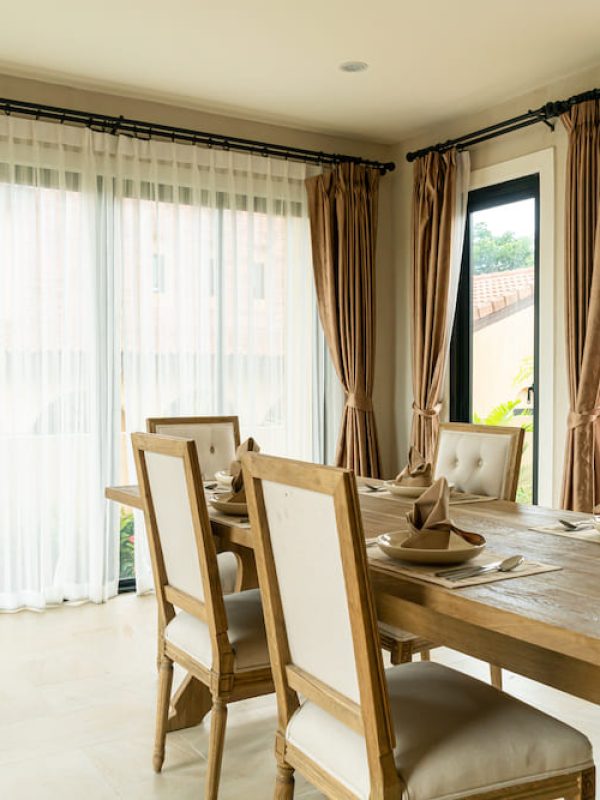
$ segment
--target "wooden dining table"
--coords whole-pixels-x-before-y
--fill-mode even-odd
[[[534,526],[550,525],[565,517],[567,512],[497,500],[451,506],[452,519],[458,526],[484,534],[490,550],[500,555],[521,554],[527,559],[561,567],[556,571],[519,577],[463,588],[448,588],[410,576],[383,572],[373,565],[371,575],[379,621],[413,632],[431,641],[481,659],[594,703],[600,703],[600,543],[531,530]],[[364,489],[359,493],[365,537],[371,539],[380,533],[402,529],[410,500]],[[256,585],[252,529],[231,517],[211,521],[219,550],[234,550],[242,562],[242,587]],[[189,676],[174,695],[170,731],[198,723],[211,707],[207,690]],[[107,498],[137,508],[143,508],[138,487],[107,487]],[[567,514],[570,520],[584,519],[585,515]]]

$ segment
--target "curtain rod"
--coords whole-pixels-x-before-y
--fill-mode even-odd
[[[552,120],[569,110],[573,106],[589,100],[600,99],[600,89],[595,89],[573,96],[566,100],[549,102],[537,109],[530,110],[522,114],[487,127],[464,135],[455,139],[449,140],[415,151],[407,153],[406,158],[410,163],[434,151],[443,152],[454,147],[462,149],[535,124],[544,123],[554,132],[555,126]]]
[[[244,152],[314,164],[330,164],[349,163],[358,164],[377,169],[383,174],[393,171],[395,167],[395,162],[384,162],[336,153],[330,153],[269,143],[243,138],[203,132],[156,123],[75,110],[52,106],[0,98],[0,112],[11,115],[26,117],[88,127],[94,131],[140,139],[179,142],[211,148]]]

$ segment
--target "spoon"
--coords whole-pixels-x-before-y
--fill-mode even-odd
[[[452,581],[459,580],[468,577],[472,577],[489,572],[497,571],[502,572],[509,572],[515,569],[523,563],[524,559],[523,555],[515,555],[502,560],[487,565],[476,567],[464,567],[452,570],[447,570],[436,573],[436,576],[445,578]]]

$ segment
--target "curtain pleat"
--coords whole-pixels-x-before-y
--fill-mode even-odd
[[[562,118],[569,137],[566,183],[566,219],[565,274],[567,363],[570,406],[564,467],[562,495],[562,507],[578,511],[591,512],[600,500],[600,336],[600,101],[594,100],[573,106]]]
[[[340,164],[330,171],[306,180],[312,242],[313,270],[320,317],[333,364],[346,396],[336,454],[336,464],[354,470],[357,475],[378,477],[380,473],[380,458],[372,399],[375,355],[375,260],[379,175],[378,171],[353,164]]]
[[[115,307],[114,283],[107,271],[107,251],[97,243],[107,240],[107,220],[98,191],[97,160],[91,131],[4,116],[0,117],[0,245],[2,284],[0,303],[0,609],[13,610],[24,607],[39,609],[68,600],[100,602],[117,593],[119,576],[118,527],[118,509],[104,500],[104,487],[118,476],[119,387],[114,368],[119,363],[113,315]]]
[[[411,442],[428,461],[432,460],[439,423],[442,392],[454,315],[466,216],[469,168],[468,155],[449,150],[443,153],[432,152],[415,163],[413,198],[413,388],[414,395]]]

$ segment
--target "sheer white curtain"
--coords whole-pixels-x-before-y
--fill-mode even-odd
[[[313,325],[315,304],[310,263],[310,241],[304,182],[307,172],[305,165],[219,151],[122,138],[115,153],[115,253],[121,280],[123,393],[126,433],[144,428],[147,416],[167,415],[240,414],[242,437],[252,434],[267,452],[307,459],[314,458],[313,399],[318,376],[314,366],[318,335]],[[151,574],[141,515],[136,515],[135,559],[138,592],[151,588]]]
[[[42,608],[49,603],[82,599],[101,601],[118,590],[118,558],[116,509],[107,509],[102,489],[115,476],[119,418],[118,395],[113,380],[116,350],[111,316],[114,303],[104,252],[98,245],[102,230],[92,139],[90,131],[31,121],[0,117],[0,481],[0,609]]]
[[[324,413],[327,378],[316,321],[304,179],[309,168],[293,163],[167,143],[132,140],[54,124],[1,117],[0,122],[0,488],[0,608],[37,607],[67,599],[103,600],[117,592],[119,575],[119,510],[102,497],[106,484],[135,481],[128,434],[144,428],[146,416],[189,414],[239,414],[243,435],[254,435],[265,451],[305,459],[321,459],[328,423]],[[136,573],[139,592],[152,587],[142,520],[137,520],[135,541]]]

